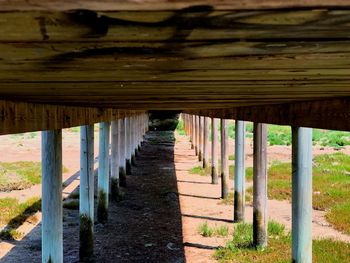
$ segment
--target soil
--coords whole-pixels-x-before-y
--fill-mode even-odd
[[[127,186],[124,190],[125,194],[124,200],[117,203],[111,202],[109,208],[109,221],[106,225],[95,224],[95,262],[215,262],[212,256],[214,249],[225,244],[227,238],[212,237],[206,238],[198,234],[198,226],[205,221],[212,226],[225,224],[232,230],[233,206],[220,204],[220,185],[210,185],[210,177],[189,174],[188,170],[199,164],[186,136],[178,136],[175,145],[168,135],[159,139],[159,132],[149,132],[136,161],[136,165],[132,169],[132,175],[127,175]],[[34,220],[27,222],[21,227],[20,231],[26,233],[25,237],[18,241],[0,241],[0,262],[41,262],[41,233],[40,226],[41,214],[37,213]],[[22,160],[31,161],[40,161],[40,136],[33,139],[27,139],[22,141],[20,146],[14,147],[18,142],[8,136],[2,136],[0,140],[0,149],[3,153],[0,158],[1,162],[9,162]],[[63,163],[70,171],[64,175],[65,184],[64,193],[65,197],[74,190],[76,191],[79,184],[79,134],[73,133],[64,133],[63,154]],[[79,219],[78,210],[64,209],[64,262],[78,262],[79,248]],[[314,210],[313,217],[313,237],[331,237],[350,242],[350,237],[335,230],[324,220],[324,212]],[[269,200],[268,207],[270,218],[282,223],[289,229],[291,224],[291,207],[288,201]],[[273,160],[290,161],[290,147],[284,146],[273,146],[268,148],[269,154],[269,163]],[[11,196],[24,200],[32,196],[40,196],[41,186],[37,185],[29,189],[7,193],[0,193],[0,198]],[[247,142],[247,166],[251,166],[252,160],[252,154],[251,143]],[[252,206],[246,206],[246,221],[252,221]],[[318,149],[313,150],[315,154],[335,152],[330,148]],[[233,142],[230,141],[230,152],[233,152]],[[95,144],[96,157],[98,152],[96,139]],[[350,154],[349,148],[341,150]]]

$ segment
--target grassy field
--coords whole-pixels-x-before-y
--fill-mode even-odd
[[[20,162],[14,162],[10,163],[0,162],[0,191],[4,191],[19,190],[27,188],[33,185],[41,183],[41,163],[37,162]]]
[[[350,156],[342,153],[335,153],[333,154],[316,156],[313,161],[313,208],[319,210],[326,211],[326,218],[335,228],[348,234],[350,234]],[[268,175],[268,195],[270,199],[285,200],[291,200],[291,163],[275,163],[269,168]]]
[[[4,162],[0,162],[0,191],[5,191],[20,190],[28,188],[33,185],[41,183],[41,162],[34,162],[20,161],[18,162],[14,162],[8,163]],[[63,166],[63,172],[67,172],[69,170]]]
[[[350,132],[336,131],[325,130],[317,129],[313,129],[313,144],[325,147],[327,146],[336,148],[338,149],[347,145],[350,145]],[[268,143],[270,146],[275,145],[291,145],[291,126],[268,125]],[[253,123],[247,121],[246,138],[253,138]],[[228,126],[228,131],[229,137],[233,139],[235,135],[235,126],[234,122],[230,122]],[[183,121],[181,120],[177,126],[177,130],[180,135],[185,135]]]
[[[10,239],[18,239],[23,235],[16,230],[25,220],[30,217],[36,212],[41,210],[41,199],[37,197],[33,197],[35,198],[31,198],[25,202],[21,203],[17,199],[13,198],[6,198],[0,199],[0,226],[8,225],[6,226],[8,227],[0,232],[0,238],[9,240]],[[38,219],[33,218],[32,221],[36,220]]]
[[[291,262],[291,234],[285,231],[284,226],[271,220],[268,225],[268,233],[269,237],[268,242],[268,247],[263,249],[261,248],[255,248],[253,245],[253,229],[251,224],[243,223],[235,225],[233,234],[231,239],[226,243],[225,247],[216,250],[214,256],[219,262],[250,262],[273,263]],[[350,244],[329,239],[313,240],[313,262],[323,263],[329,263],[333,262],[342,263],[347,263],[350,257]]]

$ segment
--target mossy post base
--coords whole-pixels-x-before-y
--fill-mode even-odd
[[[80,262],[94,262],[93,253],[93,224],[91,220],[88,215],[82,214],[80,216],[80,248],[79,252]]]
[[[234,194],[234,222],[236,223],[245,221],[244,220],[244,201],[242,193],[238,191],[235,191]]]
[[[107,197],[106,193],[102,190],[99,191],[98,199],[97,216],[97,220],[98,222],[103,224],[107,222],[108,220],[108,206],[106,201]]]
[[[212,182],[210,183],[214,184],[218,184],[218,170],[217,168],[212,166],[211,169],[211,174]]]
[[[131,159],[131,164],[132,166],[136,166],[136,156],[135,158],[136,154],[136,152],[135,150],[135,154],[132,154]]]
[[[112,178],[111,181],[111,187],[110,196],[112,201],[118,202],[122,200],[123,199],[123,195],[121,190],[120,187],[120,181],[118,179],[114,178]]]
[[[119,167],[119,180],[120,186],[125,187],[126,185],[126,171],[124,167]]]
[[[126,174],[131,175],[131,162],[128,158],[126,161]],[[121,186],[126,186],[122,184],[124,183],[123,182],[120,182],[120,183]]]

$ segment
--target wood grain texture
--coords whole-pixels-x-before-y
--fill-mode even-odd
[[[199,110],[185,111],[189,113],[212,117],[251,121],[283,125],[290,125],[300,127],[306,127],[328,129],[350,131],[350,97],[345,98],[338,98],[325,100],[306,102],[300,102],[284,104],[267,105],[261,106],[241,107],[226,109]]]
[[[0,135],[25,132],[45,130],[53,130],[89,124],[99,123],[98,122],[114,120],[137,113],[139,111],[131,111],[111,109],[76,107],[71,107],[56,105],[50,105],[19,102],[15,102],[0,100]]]
[[[25,11],[30,10],[60,10],[81,9],[104,10],[163,10],[187,8],[193,5],[210,5],[218,9],[232,9],[264,9],[285,8],[326,7],[332,6],[341,7],[345,7],[349,6],[349,0],[335,0],[331,1],[313,0],[303,0],[305,1],[295,0],[286,1],[280,0],[242,0],[238,1],[228,0],[194,0],[190,1],[182,0],[174,0],[170,1],[166,0],[142,0],[138,1],[128,0],[57,0],[49,0],[45,1],[37,0],[33,0],[29,1],[25,0],[0,0],[0,10],[6,11],[11,10],[21,10]]]

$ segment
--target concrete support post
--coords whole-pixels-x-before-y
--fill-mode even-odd
[[[312,263],[312,128],[293,127],[292,130],[292,261],[298,263]]]
[[[189,121],[190,132],[189,137],[190,135],[191,149],[194,149],[194,142],[193,129],[194,131],[193,122],[193,116],[191,113],[189,116],[188,123]]]
[[[136,163],[135,163],[136,143],[136,135],[135,137],[136,131],[136,124],[135,117],[134,115],[130,117],[131,125],[130,124],[131,144],[131,165],[135,166]]]
[[[80,249],[79,253],[81,261],[89,261],[93,256],[93,234],[94,212],[94,125],[88,125],[80,127],[81,135],[80,162],[80,208]]]
[[[212,148],[211,155],[212,153],[211,162],[212,160],[211,166],[211,170],[212,184],[218,184],[218,140],[218,119],[214,118],[212,118]]]
[[[256,247],[267,247],[267,227],[268,223],[267,212],[267,125],[260,123],[254,123],[254,132],[253,161],[253,242]]]
[[[118,201],[119,200],[120,192],[120,176],[119,172],[120,168],[119,167],[119,148],[120,140],[119,142],[120,132],[119,122],[117,119],[116,121],[112,121],[111,128],[112,132],[111,151],[111,174],[110,178],[111,184],[111,197],[114,201]]]
[[[204,117],[203,130],[203,168],[205,168],[209,167],[209,132],[210,118],[208,117]]]
[[[191,131],[191,149],[195,149],[195,125],[194,120],[195,116],[193,115],[192,114],[190,119]]]
[[[199,117],[200,116],[196,115],[196,147],[197,145],[196,150],[196,154],[198,157],[199,160],[200,143],[200,132]]]
[[[125,128],[126,144],[126,161],[125,159],[126,165],[126,174],[130,175],[131,173],[131,143],[130,132],[131,128],[130,117],[126,117],[128,118],[125,118],[125,124],[126,130]],[[127,184],[123,185],[126,186],[126,185]],[[121,186],[123,186],[122,184]]]
[[[99,163],[98,168],[98,196],[97,219],[98,222],[103,223],[107,222],[108,216],[108,207],[109,185],[109,154],[110,122],[104,122],[99,124],[99,155],[98,159]]]
[[[54,130],[50,131],[43,131],[42,134],[42,262],[63,263],[63,235],[62,202],[62,134],[61,130]]]
[[[228,129],[227,120],[225,119],[221,119],[221,165],[222,169],[221,174],[221,196],[222,198],[226,198],[228,196],[229,192],[229,167],[228,162],[229,158],[228,145]]]
[[[234,189],[234,222],[240,222],[244,221],[245,207],[245,143],[246,123],[243,121],[237,120],[235,126],[235,166]]]
[[[203,160],[203,143],[202,145],[203,141],[203,120],[202,116],[199,116],[199,138],[198,143],[199,141],[198,146],[198,160],[201,161]]]
[[[197,118],[197,117],[195,114],[193,117],[193,123],[194,127],[193,134],[193,141],[195,153],[196,157],[198,154],[198,141],[197,134],[198,136],[197,129],[198,129],[196,120]]]
[[[126,184],[126,166],[125,168],[126,160],[126,145],[125,138],[126,140],[125,125],[125,118],[117,120],[119,121],[119,182],[120,186],[125,186]]]

